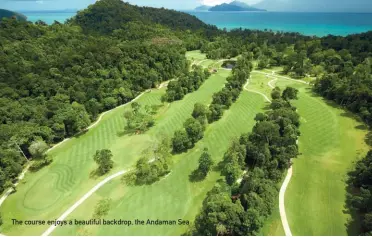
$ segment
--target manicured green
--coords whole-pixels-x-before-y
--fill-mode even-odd
[[[37,235],[46,230],[47,226],[15,227],[8,221],[12,218],[23,219],[54,219],[58,217],[103,178],[90,178],[90,173],[97,167],[92,158],[97,149],[109,149],[113,152],[114,167],[110,174],[133,166],[142,151],[158,140],[161,135],[173,135],[174,131],[181,128],[184,121],[190,117],[195,103],[209,104],[213,93],[221,89],[231,71],[219,70],[196,91],[186,96],[183,100],[161,106],[155,118],[155,126],[144,134],[131,136],[122,134],[125,123],[123,116],[126,107],[118,108],[105,115],[100,123],[86,133],[63,144],[50,153],[54,158],[54,163],[36,173],[28,173],[13,195],[2,206],[3,225],[2,232],[9,235]],[[368,148],[364,142],[365,131],[363,126],[343,110],[337,108],[313,94],[307,85],[278,78],[273,84],[280,87],[291,86],[299,89],[299,100],[293,102],[301,116],[301,134],[299,144],[301,155],[294,162],[294,173],[286,193],[286,212],[293,235],[347,235],[346,225],[349,215],[343,212],[345,201],[345,183],[346,175],[355,160],[364,156]],[[183,219],[192,222],[199,210],[206,194],[220,177],[219,172],[213,171],[209,173],[205,180],[195,183],[189,182],[189,174],[198,167],[198,159],[206,146],[215,164],[222,160],[223,155],[230,143],[231,139],[251,130],[254,123],[254,116],[267,104],[260,95],[244,91],[239,98],[224,115],[222,119],[208,126],[204,138],[186,153],[174,156],[174,163],[171,173],[153,185],[147,186],[128,187],[118,178],[107,184],[95,193],[66,219],[91,219],[94,214],[94,206],[104,198],[111,198],[110,210],[105,219],[150,219],[173,220]],[[188,225],[164,226],[126,226],[82,227],[73,226],[57,228],[53,235],[146,235],[155,233],[159,235],[179,235],[187,231]],[[284,235],[277,207],[263,226],[260,235]],[[270,97],[271,90],[267,84],[272,78],[253,72],[247,88],[264,94]],[[138,102],[144,105],[158,105],[165,89],[154,89],[141,97]],[[186,53],[188,57],[201,61],[205,56],[194,51]],[[217,64],[217,61],[207,60],[208,65]]]
[[[349,215],[345,213],[346,185],[347,172],[351,170],[355,161],[364,156],[368,149],[364,141],[367,131],[362,123],[357,122],[355,118],[345,111],[313,94],[307,85],[283,79],[279,79],[274,85],[284,88],[290,86],[299,89],[298,100],[293,102],[301,116],[301,120],[299,146],[301,155],[294,162],[293,175],[286,193],[285,200],[286,211],[289,224],[294,235],[347,235],[356,233],[348,233],[346,226]],[[273,78],[267,78],[264,74],[252,73],[250,89],[256,90],[270,96],[267,84]],[[263,235],[283,235],[282,228],[277,228],[280,218],[279,213],[274,213],[263,229]]]
[[[118,179],[111,182],[104,187],[95,194],[74,212],[70,217],[80,219],[88,217],[92,215],[91,206],[103,197],[109,196],[113,201],[111,210],[106,218],[109,219],[117,218],[126,219],[160,219],[164,220],[181,219],[193,221],[199,209],[206,194],[213,186],[218,178],[220,178],[219,172],[212,172],[201,182],[192,184],[189,180],[189,176],[198,166],[198,160],[205,147],[207,147],[211,156],[215,163],[221,161],[224,153],[230,144],[231,139],[251,130],[254,123],[254,115],[264,107],[264,102],[259,95],[246,92],[242,92],[241,96],[238,100],[230,109],[226,111],[222,119],[208,126],[203,139],[197,143],[195,147],[186,153],[181,154],[174,157],[174,165],[170,174],[158,182],[150,186],[132,187],[127,187]],[[143,235],[154,233],[161,235],[179,235],[185,232],[188,226],[180,226],[132,226],[128,228],[116,227],[66,227],[59,228],[52,234],[57,235],[69,235],[77,233],[84,233],[96,235],[113,235],[117,234],[128,235]],[[189,95],[183,100],[175,103],[184,105],[184,100],[195,96],[196,92]],[[215,76],[228,75],[229,71],[220,70]],[[217,82],[211,78],[206,81],[207,86],[211,86]],[[206,101],[200,101],[207,104],[211,102],[211,97]]]
[[[79,137],[71,139],[54,150],[49,154],[54,156],[54,162],[49,166],[36,173],[28,173],[15,194],[11,195],[2,207],[2,214],[5,221],[2,232],[9,235],[37,235],[46,230],[47,226],[18,227],[12,226],[9,220],[13,218],[22,219],[52,219],[57,218],[102,179],[107,176],[97,179],[90,178],[90,173],[97,168],[92,158],[97,149],[110,149],[113,154],[114,167],[110,174],[133,166],[143,150],[155,142],[163,134],[172,136],[175,130],[182,128],[183,122],[190,117],[196,102],[207,104],[211,102],[213,94],[222,88],[230,71],[222,70],[214,74],[195,92],[188,95],[182,100],[161,107],[155,119],[155,126],[144,134],[130,136],[122,134],[125,124],[123,113],[127,108],[118,108],[105,115],[100,123],[95,127]],[[207,191],[209,191],[219,177],[219,172],[211,172],[202,183],[189,183],[188,176],[197,166],[198,159],[204,147],[208,147],[213,160],[217,163],[222,157],[232,138],[238,136],[243,132],[250,131],[254,123],[253,117],[264,106],[264,102],[259,95],[243,92],[238,101],[228,110],[220,121],[208,126],[203,139],[191,151],[174,157],[174,166],[169,176],[151,186],[128,187],[121,183],[120,178],[114,180],[102,188],[73,213],[69,218],[90,218],[93,212],[92,208],[101,197],[112,199],[112,208],[106,218],[167,218],[173,219],[183,218],[192,221],[201,205]],[[132,235],[149,234],[148,229],[135,227],[129,229],[114,227],[99,228],[99,232],[95,232],[95,228],[86,229],[89,233],[101,235],[128,234]],[[161,104],[160,98],[166,89],[159,90],[155,89],[141,97],[137,102],[143,105]],[[162,234],[181,234],[187,227],[174,228],[162,226],[152,229],[151,233]],[[54,234],[64,234],[77,235],[82,231],[75,228],[57,228]]]
[[[254,123],[253,119],[256,113],[260,111],[264,103],[259,95],[243,92],[238,101],[227,111],[225,115],[220,121],[208,126],[204,138],[197,144],[195,148],[186,153],[179,155],[175,158],[175,164],[170,174],[159,182],[150,186],[134,187],[127,187],[118,180],[112,182],[103,188],[73,213],[71,218],[81,219],[91,215],[90,206],[103,197],[109,196],[113,201],[112,208],[106,219],[120,218],[125,219],[132,219],[136,218],[141,219],[164,219],[169,220],[181,218],[185,220],[193,221],[198,211],[207,192],[212,188],[219,176],[219,172],[211,172],[204,181],[197,183],[191,183],[189,180],[189,174],[197,168],[199,159],[204,147],[208,148],[215,163],[221,161],[224,153],[228,147],[232,138],[244,132],[250,131]],[[79,228],[73,227],[59,228],[55,231],[54,235],[70,235],[79,232],[87,233],[95,235],[111,235],[115,234],[130,235],[143,235],[154,233],[161,235],[178,235],[187,230],[186,226],[133,226],[128,228],[116,227],[111,227],[89,228],[91,227]]]
[[[349,215],[345,213],[346,187],[347,174],[353,167],[353,162],[364,156],[368,149],[364,141],[367,131],[363,129],[363,125],[355,120],[351,115],[343,110],[337,108],[331,102],[328,106],[320,97],[314,97],[311,92],[304,88],[300,88],[300,99],[296,105],[302,117],[301,136],[299,141],[300,151],[302,154],[298,159],[294,161],[294,171],[293,176],[286,193],[286,207],[288,220],[294,235],[354,235],[357,233],[348,233],[346,226]]]

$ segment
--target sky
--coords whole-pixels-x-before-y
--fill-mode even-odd
[[[323,12],[326,11],[333,12],[331,11],[358,12],[372,12],[372,0],[240,0],[251,5],[258,3],[266,9],[272,11],[319,11]],[[28,10],[30,11],[45,10],[82,9],[95,2],[95,0],[0,0],[0,8],[17,11],[23,11]],[[233,0],[125,0],[133,4],[143,6],[162,7],[179,10],[184,10],[193,9],[198,6],[203,5],[217,5],[226,2],[230,2]]]

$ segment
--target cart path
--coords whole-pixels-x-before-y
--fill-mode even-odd
[[[280,189],[279,196],[279,208],[280,216],[282,224],[285,234],[285,236],[292,236],[292,234],[288,221],[286,214],[285,207],[285,193],[292,176],[293,172],[293,166],[290,166],[287,172],[287,174],[283,183]],[[292,81],[309,85],[309,83],[301,80],[297,80],[289,78],[290,77],[280,76],[276,75],[274,71],[272,74],[271,74],[259,71],[253,71],[254,73],[258,73],[266,75],[268,77],[274,79],[270,81],[269,81],[267,85],[271,88],[275,88],[276,87],[271,84],[279,79],[283,79]],[[244,90],[262,95],[265,99],[266,101],[271,102],[271,100],[264,94],[260,92],[252,90],[250,90],[246,88],[249,84],[249,78],[244,86]]]
[[[82,197],[74,204],[61,215],[57,220],[57,221],[61,221],[65,220],[67,216],[68,216],[78,207],[87,199],[94,193],[103,186],[110,181],[115,178],[119,176],[123,175],[129,171],[131,170],[122,170],[106,178],[96,185],[87,193]],[[47,236],[51,234],[58,226],[54,225],[52,225],[40,236]]]

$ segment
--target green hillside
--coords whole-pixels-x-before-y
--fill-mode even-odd
[[[10,18],[14,17],[18,20],[25,21],[27,20],[27,17],[22,14],[15,12],[3,9],[0,9],[0,21],[3,18]]]
[[[365,156],[372,143],[372,31],[345,37],[328,36],[320,38],[291,33],[244,29],[220,30],[188,14],[172,10],[135,6],[120,0],[99,0],[61,25],[57,22],[49,25],[18,20],[19,14],[3,10],[4,20],[0,21],[0,168],[0,234],[13,235],[214,235],[348,235],[371,234],[372,218],[372,151]],[[176,225],[93,226],[72,224],[14,225],[13,218],[20,220],[73,220],[106,219],[183,221]],[[235,11],[247,7],[244,3],[235,1],[224,5]]]
[[[141,22],[147,25],[160,24],[175,30],[202,30],[210,28],[212,29],[216,29],[216,27],[208,26],[197,18],[188,14],[176,11],[162,8],[158,9],[149,7],[140,7],[129,4],[119,0],[113,0],[111,1],[98,1],[93,5],[82,11],[77,14],[73,21],[79,25],[85,30],[91,32],[98,32],[106,34],[121,28],[123,24],[130,22]]]

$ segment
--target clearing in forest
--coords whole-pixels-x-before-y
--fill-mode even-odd
[[[267,83],[282,88],[289,86],[299,89],[298,100],[293,102],[297,108],[301,118],[299,145],[300,156],[294,160],[293,175],[285,195],[285,208],[290,227],[293,235],[356,235],[346,225],[350,215],[345,212],[346,188],[347,173],[352,169],[354,162],[364,156],[368,149],[364,139],[368,131],[364,125],[356,120],[351,114],[326,101],[312,92],[311,88],[304,84],[283,79],[274,75],[268,76],[253,72],[251,78],[249,89],[255,90],[270,96],[270,90]],[[279,213],[277,209],[266,223],[261,234],[266,235],[283,235]],[[271,76],[278,78],[275,81]],[[264,70],[270,74],[270,70]]]
[[[10,221],[13,217],[21,220],[31,219],[52,220],[57,218],[95,185],[106,177],[91,178],[90,174],[96,167],[92,157],[98,149],[109,149],[113,152],[114,168],[110,174],[132,167],[140,156],[141,152],[158,140],[161,135],[173,136],[174,131],[182,128],[184,121],[190,117],[195,103],[210,104],[213,94],[222,88],[230,71],[218,70],[196,91],[185,96],[183,100],[164,105],[159,110],[155,120],[155,126],[145,133],[140,135],[123,135],[123,129],[125,124],[123,113],[127,107],[122,107],[114,110],[104,116],[98,125],[85,133],[66,142],[54,150],[49,154],[54,156],[54,162],[49,166],[35,173],[29,173],[18,187],[16,192],[7,199],[1,208],[4,222],[2,232],[8,235],[40,235],[50,226],[13,226]],[[148,186],[129,187],[123,184],[120,178],[113,180],[100,189],[70,215],[66,219],[90,219],[98,201],[104,198],[111,198],[111,209],[105,219],[117,219],[181,219],[193,221],[201,205],[207,191],[212,188],[219,176],[219,172],[212,172],[203,182],[193,183],[189,181],[189,175],[197,166],[197,161],[204,147],[207,147],[216,163],[221,160],[230,143],[231,139],[251,130],[254,123],[254,116],[263,108],[265,103],[260,96],[252,93],[242,92],[238,101],[226,112],[221,120],[208,126],[203,139],[192,149],[185,153],[173,157],[174,163],[170,174],[155,184]],[[82,227],[65,227],[58,227],[51,235],[77,235],[81,234],[102,235],[141,235],[152,233],[159,235],[177,235],[182,234],[188,226],[151,226],[147,228],[136,226],[125,228],[120,226]],[[164,88],[159,90],[153,89],[136,101],[142,105],[161,105],[160,98],[166,92]],[[205,56],[195,51],[190,53],[204,61]],[[210,59],[209,63],[218,63]]]

